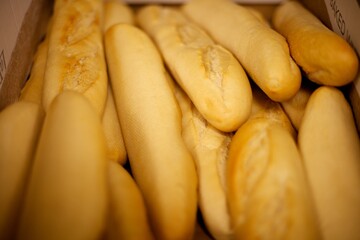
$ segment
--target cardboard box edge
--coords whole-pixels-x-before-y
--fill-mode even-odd
[[[0,111],[8,105],[18,100],[21,89],[27,77],[37,45],[43,36],[45,32],[48,20],[50,18],[53,4],[52,1],[44,0],[32,0],[28,9],[23,19],[19,33],[17,37],[16,43],[9,62],[8,63],[3,85],[0,91]]]

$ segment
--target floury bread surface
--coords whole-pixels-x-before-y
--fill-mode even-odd
[[[175,85],[175,94],[182,112],[182,133],[184,140],[194,159],[197,170],[199,185],[199,205],[203,219],[208,230],[215,239],[220,240],[232,239],[232,230],[230,226],[230,219],[228,209],[226,193],[226,169],[228,148],[231,141],[232,133],[225,133],[220,131],[209,124],[201,115],[184,92],[183,92],[179,86]]]
[[[325,85],[336,86],[342,86],[347,84],[354,80],[358,70],[358,58],[355,52],[347,42],[320,22],[312,13],[303,7],[300,3],[293,1],[288,1],[278,7],[274,12],[272,21],[276,30],[283,34],[289,44],[291,54],[295,61],[303,70],[309,79],[316,83]]]
[[[289,49],[286,41],[283,36],[273,30],[262,21],[257,18],[251,11],[229,0],[192,0],[185,4],[182,9],[188,17],[205,29],[214,39],[232,52],[238,59],[246,71],[259,87],[274,101],[283,101],[293,97],[300,87],[301,83],[301,76],[299,68],[290,56]]]
[[[221,46],[217,44],[201,29],[186,19],[182,12],[169,7],[153,6],[146,6],[139,10],[137,17],[140,26],[152,37],[159,48],[170,71],[180,86],[187,94],[203,117],[211,124],[218,129],[222,131],[229,132],[236,130],[248,118],[251,108],[251,104],[252,96],[249,81],[243,69],[237,60],[231,53]]]
[[[354,121],[351,109],[342,92],[334,87],[323,86],[319,88],[311,95],[306,107],[305,111],[299,131],[298,140],[300,149],[314,198],[320,221],[322,231],[326,240],[345,240],[360,239],[360,141]]]
[[[269,235],[273,239],[321,239],[320,234],[311,196],[301,163],[301,159],[295,141],[287,130],[279,125],[264,118],[252,118],[241,126],[234,136],[230,145],[227,169],[228,199],[232,226],[234,230],[235,239],[268,239]]]
[[[197,178],[194,163],[190,153],[187,149],[181,135],[181,113],[167,78],[163,63],[160,55],[150,38],[142,31],[134,26],[123,24],[119,24],[112,27],[106,32],[105,39],[106,54],[113,91],[123,134],[126,148],[134,177],[144,197],[152,228],[156,239],[191,239],[194,231],[197,206]]]
[[[46,112],[54,98],[61,92],[65,90],[70,90],[78,92],[88,98],[100,116],[102,115],[106,100],[107,88],[107,76],[102,37],[103,2],[100,0],[82,0],[74,1],[56,0],[54,8],[53,23],[49,37],[49,47],[46,68],[44,77],[43,96],[43,105]]]
[[[253,99],[252,112],[248,121],[240,127],[231,140],[227,165],[227,194],[232,228],[236,239],[266,239],[269,235],[274,239],[319,239],[320,237],[310,192],[307,184],[300,157],[295,141],[295,132],[290,121],[278,103],[271,100],[258,87],[253,87]]]

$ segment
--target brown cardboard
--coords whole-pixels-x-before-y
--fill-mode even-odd
[[[17,100],[21,89],[27,77],[34,53],[37,45],[44,34],[48,20],[50,16],[53,2],[48,0],[32,0],[24,16],[16,38],[14,42],[14,48],[9,62],[4,61],[5,57],[0,53],[0,63],[2,68],[6,70],[3,84],[0,90],[0,110],[9,104]]]
[[[315,15],[329,28],[331,28],[331,24],[330,20],[326,7],[324,0],[302,0],[301,2],[305,5],[307,9],[308,9]]]

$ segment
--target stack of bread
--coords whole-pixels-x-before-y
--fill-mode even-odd
[[[47,33],[34,58],[31,73],[17,101],[0,112],[0,239],[258,239],[360,239],[360,142],[351,107],[344,94],[347,85],[355,79],[358,72],[358,57],[350,45],[326,27],[299,2],[287,1],[275,7],[270,22],[257,10],[226,0],[192,0],[177,6],[147,5],[133,7],[119,1],[85,0],[72,1],[56,0]]]

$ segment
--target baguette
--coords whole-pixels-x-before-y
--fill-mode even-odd
[[[108,90],[108,94],[104,112],[102,119],[102,124],[105,136],[107,148],[107,155],[108,159],[118,162],[123,165],[125,164],[127,159],[127,155],[125,146],[120,125],[119,119],[117,113],[115,104],[111,87],[109,85]]]
[[[19,99],[21,101],[28,101],[33,102],[38,104],[42,104],[43,87],[44,79],[44,74],[46,67],[48,47],[48,38],[44,38],[46,39],[40,43],[38,47],[35,55],[33,64],[31,68],[31,73],[29,78],[22,90]]]
[[[245,6],[246,9],[250,12],[261,22],[267,26],[270,27],[270,23],[265,17],[261,11],[254,6]]]
[[[47,28],[47,32],[44,39],[38,46],[34,56],[29,79],[26,82],[24,86],[21,91],[19,99],[21,101],[28,101],[36,103],[42,105],[42,100],[44,80],[44,76],[46,67],[48,50],[49,40],[48,36],[53,24],[53,17],[51,17],[48,23]]]
[[[107,204],[106,159],[106,148],[100,120],[95,110],[87,99],[79,93],[70,91],[65,91],[57,96],[48,110],[40,137],[20,220],[17,239],[31,240],[36,239],[45,239],[49,240],[56,239],[99,239],[105,226]]]
[[[291,58],[288,46],[284,38],[261,21],[247,9],[228,0],[193,0],[184,5],[182,9],[188,17],[205,29],[214,39],[232,52],[238,59],[249,75],[262,90],[274,101],[283,101],[293,97],[300,87],[301,83],[301,76],[299,68]]]
[[[304,8],[300,3],[293,1],[288,1],[281,5],[275,10],[272,21],[274,26],[287,40],[289,44],[291,54],[295,61],[302,69],[310,80],[318,84],[334,86],[342,86],[347,84],[354,80],[358,70],[358,58],[355,52],[347,42],[335,33],[327,28],[309,11]]]
[[[103,4],[101,0],[83,0],[73,1],[57,0],[54,7],[53,24],[49,37],[49,45],[47,63],[44,78],[43,103],[45,111],[47,111],[53,99],[61,92],[65,90],[72,90],[83,94],[90,101],[97,111],[99,116],[102,116],[106,100],[107,88],[107,75],[102,40],[102,14]]]
[[[194,159],[197,170],[199,186],[198,188],[199,196],[199,205],[206,227],[215,239],[231,239],[232,233],[230,226],[230,220],[228,212],[226,193],[225,174],[228,147],[231,141],[232,134],[221,132],[209,124],[200,114],[187,96],[178,85],[175,89],[175,94],[182,112],[182,134],[186,144]]]
[[[191,155],[187,149],[181,135],[181,113],[167,78],[163,63],[159,53],[149,37],[141,30],[133,26],[125,24],[117,24],[109,29],[105,35],[105,44],[108,66],[118,114],[133,175],[143,194],[146,206],[148,210],[152,228],[156,239],[191,239],[195,226],[197,199],[196,193],[197,183],[195,167]]]
[[[144,201],[140,191],[134,180],[126,170],[120,165],[109,160],[108,165],[110,204],[110,212],[109,210],[110,220],[108,226],[108,232],[107,239],[110,240],[124,239],[129,240],[149,240],[154,239],[149,223]]]
[[[253,85],[253,98],[252,109],[250,119],[266,119],[269,123],[278,125],[287,130],[293,137],[295,140],[296,133],[289,118],[288,117],[281,107],[280,103],[274,102],[269,98],[257,87]]]
[[[351,108],[340,90],[333,87],[322,86],[318,88],[311,96],[306,107],[301,126],[300,126],[298,138],[299,145],[314,198],[318,213],[323,234],[325,240],[335,240],[340,239],[344,240],[355,239],[360,239],[360,154],[360,142],[352,114]]]
[[[236,239],[267,239],[270,235],[272,239],[321,239],[311,197],[301,163],[301,159],[294,140],[289,132],[279,125],[265,118],[256,117],[249,120],[241,126],[234,136],[230,145],[227,169],[228,199],[232,225]]]
[[[299,90],[294,97],[289,100],[282,102],[281,101],[281,105],[287,115],[291,121],[292,124],[295,128],[298,131],[300,127],[307,103],[311,95],[314,90],[312,87],[303,85]]]
[[[159,48],[170,71],[178,83],[187,94],[203,117],[212,125],[221,131],[230,132],[236,130],[248,118],[251,108],[251,90],[249,81],[242,67],[233,55],[228,51],[219,45],[215,44],[213,40],[202,30],[187,20],[181,12],[168,7],[151,6],[141,8],[136,16],[139,24],[154,40]]]
[[[4,109],[0,114],[0,239],[14,239],[15,228],[20,212],[23,197],[27,184],[28,177],[31,170],[33,156],[35,152],[38,136],[40,132],[44,115],[43,111],[39,104],[24,101],[15,103]]]
[[[123,3],[116,0],[110,0],[112,1],[104,2],[104,32],[105,32],[112,26],[118,23],[122,23],[133,24],[135,23],[133,10],[130,7]]]

